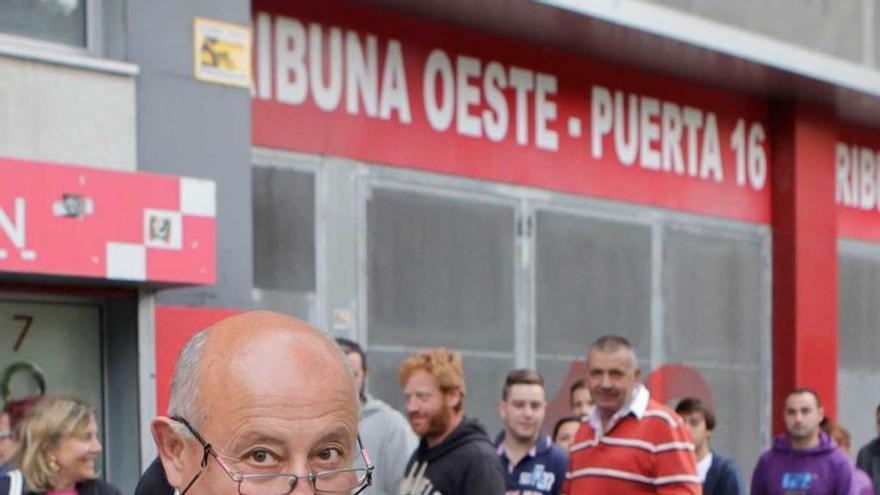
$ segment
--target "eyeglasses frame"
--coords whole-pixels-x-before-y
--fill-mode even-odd
[[[318,490],[315,483],[317,477],[329,474],[358,471],[364,468],[345,468],[341,469],[315,472],[310,472],[307,476],[303,476],[291,473],[263,473],[246,474],[234,473],[220,457],[216,451],[192,425],[188,420],[179,416],[172,416],[168,419],[183,424],[204,449],[203,457],[200,463],[200,470],[180,494],[184,495],[193,485],[208,465],[209,457],[213,457],[221,468],[230,479],[238,484],[238,493],[242,495],[241,485],[244,481],[262,478],[287,477],[294,480],[288,492],[279,495],[285,495],[291,493],[301,479],[306,479],[315,493],[345,493]],[[375,467],[372,463],[359,435],[357,440],[360,453],[365,463],[366,475],[363,483],[358,487],[353,488],[358,490],[351,495],[358,495],[372,485],[372,478]]]

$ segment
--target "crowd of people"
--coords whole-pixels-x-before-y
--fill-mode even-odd
[[[550,436],[543,429],[547,402],[543,377],[534,370],[518,369],[507,374],[497,407],[504,429],[492,439],[478,420],[465,414],[468,395],[461,354],[444,348],[425,349],[406,358],[398,369],[405,415],[367,392],[368,355],[355,341],[331,338],[298,320],[272,312],[250,312],[228,318],[196,334],[180,352],[170,391],[168,415],[155,417],[150,426],[159,454],[141,478],[135,495],[275,495],[320,493],[388,495],[448,495],[745,494],[747,489],[734,462],[711,448],[711,436],[717,425],[713,408],[696,397],[683,398],[673,410],[654,399],[640,380],[640,364],[631,344],[619,336],[602,336],[588,348],[585,376],[570,387],[571,415],[557,421]],[[96,462],[101,453],[95,409],[76,398],[43,397],[21,417],[0,414],[0,494],[117,495],[119,491],[99,479]],[[751,477],[751,495],[869,495],[880,487],[880,438],[860,450],[855,464],[849,460],[850,438],[846,429],[826,419],[819,394],[808,388],[796,388],[787,395],[784,412],[786,430],[760,458]]]

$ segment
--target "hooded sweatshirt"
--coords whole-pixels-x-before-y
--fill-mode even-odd
[[[417,449],[413,454],[407,465],[405,477],[401,487],[401,495],[505,495],[506,476],[494,447],[483,427],[474,419],[465,418],[441,443],[429,449],[424,438]]]
[[[751,495],[849,495],[852,481],[852,470],[846,457],[826,434],[820,432],[820,443],[813,448],[797,450],[792,448],[790,438],[787,434],[777,437],[772,448],[761,456],[753,474],[751,489]]]
[[[373,476],[373,485],[364,491],[364,495],[398,495],[405,468],[408,460],[418,444],[418,440],[407,421],[402,414],[384,402],[366,394],[366,402],[361,406],[359,426],[361,438],[373,463],[376,467]]]

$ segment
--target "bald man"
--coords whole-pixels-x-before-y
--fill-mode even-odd
[[[145,474],[135,494],[163,495],[175,493],[195,495],[265,495],[329,493],[360,493],[370,484],[372,468],[358,438],[358,398],[352,375],[338,346],[329,338],[301,321],[271,312],[249,312],[226,319],[195,335],[183,349],[177,363],[171,387],[168,416],[159,416],[152,421],[151,428],[160,458]]]

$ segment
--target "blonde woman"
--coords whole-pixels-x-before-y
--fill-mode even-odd
[[[98,479],[95,463],[103,448],[97,436],[97,426],[95,412],[91,406],[76,398],[54,397],[44,397],[31,408],[16,429],[16,435],[21,445],[14,460],[17,470],[7,477],[0,479],[0,494],[55,495],[120,495],[118,490]]]

